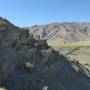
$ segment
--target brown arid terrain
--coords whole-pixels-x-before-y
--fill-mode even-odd
[[[29,28],[21,28],[17,27],[9,22],[9,21],[1,17],[0,18],[0,87],[9,90],[43,90],[43,87],[47,86],[48,88],[48,90],[90,90],[90,72],[88,68],[87,68],[78,61],[76,60],[72,60],[72,59],[68,57],[71,53],[72,52],[73,54],[75,50],[76,52],[76,49],[72,50],[70,47],[70,51],[64,52],[65,48],[56,50],[57,48],[54,49],[53,44],[51,44],[51,42],[55,41],[57,40],[53,38],[57,38],[58,41],[59,39],[61,44],[66,44],[67,43],[68,45],[82,42],[87,40],[88,42],[90,37],[89,24],[90,23],[83,23],[84,26],[82,27],[85,29],[80,29],[80,31],[78,31],[79,29],[82,25],[80,26],[76,25],[75,33],[78,37],[74,36],[73,26],[71,23],[71,27],[69,23],[69,26],[67,30],[65,30],[65,27],[67,26],[62,25],[62,28],[59,27],[61,26],[56,25],[52,25],[49,27],[48,25],[44,26],[34,26],[28,29]],[[44,27],[42,34],[41,35],[42,28],[40,27]],[[65,33],[61,35],[60,32]],[[76,34],[80,34],[82,36],[80,36]],[[69,30],[69,28],[72,28],[70,31]],[[78,43],[79,47],[81,46]],[[40,33],[38,31],[41,30]],[[38,29],[35,28],[39,27],[38,28]],[[48,30],[46,29],[47,27],[48,29]],[[63,30],[59,30],[59,29],[61,29]],[[70,32],[72,33],[70,34],[69,32]],[[69,37],[68,38],[68,39],[65,38]],[[47,44],[48,41],[50,44],[49,43]],[[56,32],[57,34],[54,33]],[[70,40],[71,37],[71,42]],[[50,33],[51,31],[51,35]],[[85,38],[84,36],[85,34]],[[63,36],[63,40],[62,38]],[[47,38],[47,42],[46,41]]]
[[[41,38],[47,38],[48,42],[48,44],[52,45],[57,46],[56,44],[60,45],[58,46],[69,45],[78,45],[76,44],[81,45],[81,44],[84,45],[88,45],[86,46],[90,45],[90,24],[89,22],[87,23],[88,22],[84,23],[85,22],[81,23],[77,23],[73,22],[71,23],[55,23],[44,25],[36,25],[29,28],[30,32],[35,33],[36,33],[40,34]]]

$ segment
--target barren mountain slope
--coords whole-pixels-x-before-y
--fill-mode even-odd
[[[56,43],[62,45],[66,45],[64,44],[69,45],[73,45],[73,44],[77,45],[79,42],[80,46],[82,43],[86,45],[90,45],[90,23],[52,23],[54,24],[42,25],[36,25],[30,28],[29,29],[30,33],[36,33],[40,34],[41,38],[46,38],[48,39],[48,43],[51,45],[55,44]],[[86,43],[83,43],[84,42]]]

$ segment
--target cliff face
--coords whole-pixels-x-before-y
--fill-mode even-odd
[[[11,26],[5,27],[3,23],[2,22],[2,26],[0,30],[0,86],[4,86],[9,90],[42,90],[43,87],[46,86],[48,87],[48,90],[90,90],[90,72],[79,63],[72,61],[74,62],[69,61],[69,59],[59,53],[60,52],[55,51],[50,47],[46,47],[45,43],[40,45],[41,46],[37,47],[37,42],[31,34],[28,33],[30,32],[26,29],[24,29],[18,28],[11,24],[8,24]],[[3,22],[7,24],[8,23],[6,20],[2,19]],[[35,43],[36,41],[36,45]]]

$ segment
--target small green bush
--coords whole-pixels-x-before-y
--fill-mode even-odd
[[[32,63],[28,62],[25,64],[25,66],[26,68],[31,71],[34,69],[34,65]]]

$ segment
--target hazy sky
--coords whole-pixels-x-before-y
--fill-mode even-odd
[[[0,0],[0,16],[2,16],[8,19],[13,23],[16,25],[21,26],[30,26],[36,24],[45,24],[53,22],[73,22],[86,21],[90,21],[90,0]]]

